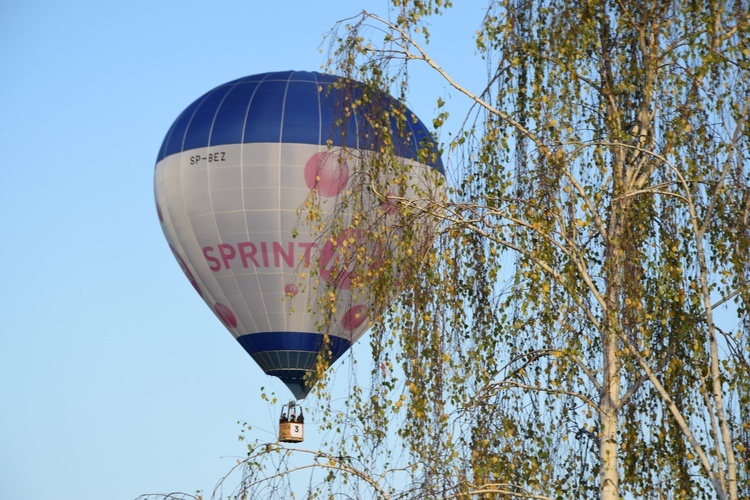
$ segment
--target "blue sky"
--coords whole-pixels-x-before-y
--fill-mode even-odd
[[[10,0],[0,4],[0,152],[3,165],[0,186],[0,261],[0,485],[0,498],[9,500],[131,498],[150,492],[209,490],[245,450],[237,440],[240,420],[253,424],[256,437],[272,439],[277,409],[260,400],[261,385],[288,399],[284,385],[264,375],[197,296],[172,257],[160,229],[153,202],[153,169],[157,151],[170,124],[189,103],[214,86],[239,77],[274,70],[319,70],[326,57],[322,37],[337,20],[354,15],[364,8],[387,17],[388,0],[307,2],[154,0],[108,3],[80,0],[63,2]],[[463,11],[435,24],[435,52],[441,64],[471,88],[471,75],[481,77],[484,63],[467,57],[485,1],[465,2]],[[451,94],[442,82],[415,74],[409,106],[429,124],[437,98]],[[340,392],[346,393],[346,377],[339,377]]]

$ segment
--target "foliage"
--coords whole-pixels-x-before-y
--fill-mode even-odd
[[[394,23],[366,13],[341,26],[335,52],[338,72],[407,94],[409,64],[424,63],[474,103],[471,117],[448,145],[451,202],[436,214],[445,217],[445,229],[419,280],[406,293],[373,343],[397,345],[390,356],[401,363],[408,420],[398,431],[415,464],[431,464],[415,473],[428,493],[434,482],[466,492],[487,484],[512,484],[541,495],[585,497],[598,490],[602,497],[735,498],[748,495],[747,443],[748,373],[748,124],[750,61],[748,5],[744,2],[492,2],[476,36],[477,51],[490,69],[486,88],[474,94],[441,69],[422,47],[429,41],[429,16],[449,11],[449,2],[393,2],[400,10]],[[448,117],[441,111],[433,123],[439,127]],[[387,34],[380,42],[371,38],[382,29]]]

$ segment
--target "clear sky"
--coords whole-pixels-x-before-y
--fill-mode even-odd
[[[277,409],[260,400],[261,385],[288,399],[291,395],[279,381],[265,376],[198,297],[174,260],[161,233],[153,201],[153,169],[158,148],[170,124],[190,102],[217,85],[242,76],[274,70],[319,70],[326,57],[322,37],[337,20],[354,15],[364,8],[387,17],[389,0],[259,1],[132,0],[127,2],[8,0],[0,3],[0,214],[0,490],[0,500],[126,499],[152,492],[209,490],[246,450],[237,440],[240,420],[252,423],[256,437],[272,440]],[[471,37],[482,15],[484,0],[462,2],[467,10],[435,28],[435,50],[442,63],[465,81],[473,70],[480,78],[484,69],[481,59],[470,63]],[[409,106],[429,124],[437,98],[451,94],[441,81],[425,78],[424,82],[413,80]]]

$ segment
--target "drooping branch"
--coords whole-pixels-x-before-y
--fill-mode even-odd
[[[720,500],[726,500],[727,498],[724,485],[720,480],[713,468],[706,453],[679,409],[654,371],[642,356],[630,338],[626,335],[620,334],[619,337],[624,344],[629,354],[634,357],[665,403],[668,409],[675,419],[680,429],[686,437],[700,459],[705,472],[709,477]]]
[[[371,19],[387,27],[390,32],[398,33],[402,54],[406,60],[417,61],[422,61],[432,68],[452,87],[481,107],[510,125],[531,141],[547,156],[551,156],[551,152],[541,139],[509,114],[498,108],[491,105],[480,97],[461,85],[436,62],[421,45],[416,42],[407,32],[394,24],[370,12],[363,10],[361,16]],[[412,52],[410,48],[414,49],[416,53]]]

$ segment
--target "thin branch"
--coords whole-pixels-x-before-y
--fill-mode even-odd
[[[527,390],[535,392],[539,392],[561,396],[564,395],[573,397],[580,400],[593,408],[598,412],[602,412],[598,404],[586,396],[580,393],[559,389],[552,389],[544,387],[540,387],[509,380],[503,380],[487,384],[484,389],[480,389],[479,394],[483,391],[491,391],[495,390],[495,393],[488,395],[487,398],[495,394],[504,387],[513,387]]]
[[[347,473],[359,478],[372,487],[379,497],[384,499],[389,500],[390,496],[368,472],[357,469],[346,464],[342,458],[323,453],[305,449],[295,448],[269,444],[262,447],[265,451],[261,453],[266,453],[270,451],[285,451],[286,453],[295,452],[303,454],[313,455],[316,459],[321,457],[329,461],[326,463],[321,463],[316,461],[311,464],[296,466],[256,480],[245,485],[245,490],[259,484],[271,481],[278,478],[286,476],[301,470],[318,468],[335,470]],[[238,463],[232,470],[234,470],[239,466],[248,464],[255,456],[246,459]]]
[[[475,485],[469,485],[478,488],[467,492],[458,493],[443,497],[447,499],[462,498],[489,493],[508,495],[515,498],[525,498],[537,500],[551,500],[551,497],[543,496],[530,493],[529,491],[519,486],[507,483],[488,483],[481,486]]]

